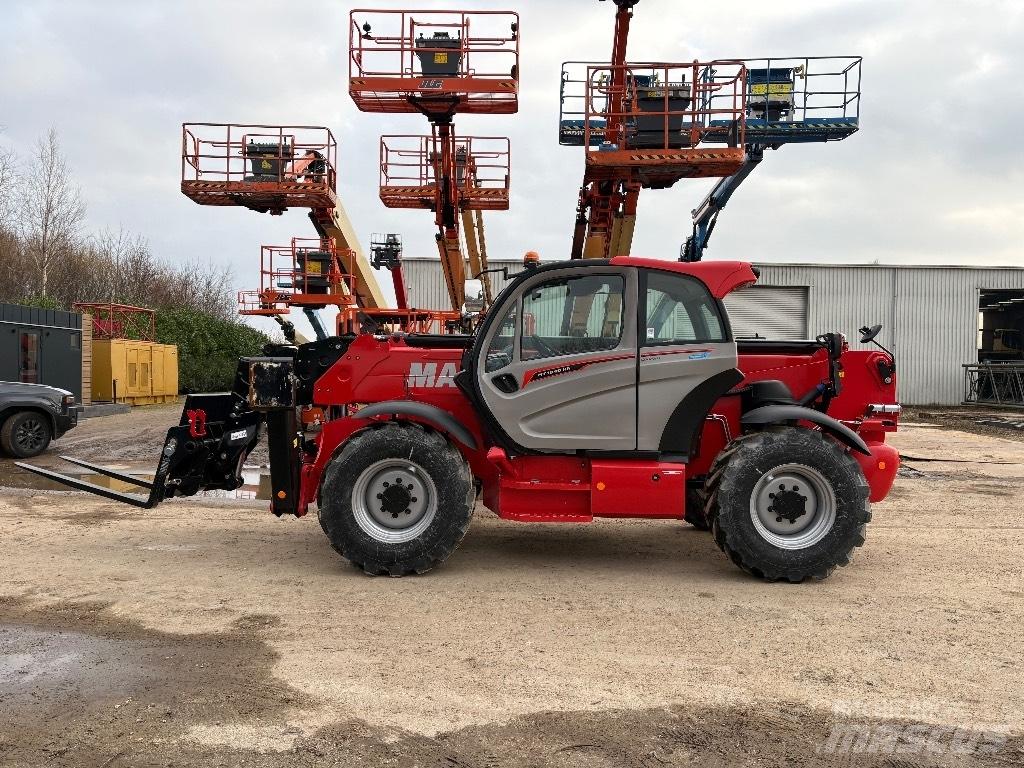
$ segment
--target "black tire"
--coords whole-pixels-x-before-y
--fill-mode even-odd
[[[439,565],[453,553],[468,531],[475,502],[475,489],[470,468],[458,450],[441,435],[412,423],[390,423],[361,433],[350,439],[326,467],[320,493],[319,518],[334,550],[368,574],[398,576],[423,573]],[[405,497],[392,499],[391,492]],[[375,497],[372,508],[366,500]],[[379,487],[383,494],[372,493]]]
[[[848,565],[855,548],[863,545],[870,513],[868,484],[856,460],[819,431],[793,427],[750,434],[734,442],[715,463],[707,481],[708,502],[706,509],[716,543],[742,570],[768,581],[784,580],[795,583],[826,578],[838,567]]]
[[[52,438],[52,428],[46,416],[34,411],[23,411],[14,414],[7,419],[0,428],[0,445],[5,453],[16,458],[31,458],[37,456],[47,449]]]
[[[710,526],[705,511],[706,500],[707,498],[704,490],[699,488],[692,487],[688,487],[686,494],[686,506],[684,514],[684,520],[691,525],[701,531],[710,531]]]

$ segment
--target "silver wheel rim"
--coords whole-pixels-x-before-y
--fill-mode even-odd
[[[754,527],[765,541],[781,549],[796,550],[808,548],[820,542],[834,528],[837,505],[832,485],[818,470],[803,464],[786,464],[774,468],[759,479],[751,493],[750,514]]]
[[[437,490],[430,476],[415,462],[399,459],[383,459],[367,467],[358,477],[352,492],[352,508],[356,522],[365,533],[381,543],[398,544],[416,539],[429,527],[435,516],[437,508]]]

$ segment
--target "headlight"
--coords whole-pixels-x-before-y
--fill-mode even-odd
[[[62,399],[62,407],[67,408],[73,407],[75,404],[75,395],[65,395]]]

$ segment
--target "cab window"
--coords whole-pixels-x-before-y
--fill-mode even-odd
[[[517,312],[517,302],[513,301],[502,319],[489,343],[485,360],[485,371],[489,373],[499,370],[512,363]]]
[[[646,272],[645,307],[643,314],[645,318],[642,345],[702,343],[725,342],[727,338],[718,305],[703,284],[695,278],[685,275],[651,270]]]
[[[578,277],[559,278],[541,284],[527,291],[523,296],[521,330],[521,355],[524,360],[601,351],[613,349],[619,345],[623,328],[623,302],[625,282],[621,275],[586,275]]]

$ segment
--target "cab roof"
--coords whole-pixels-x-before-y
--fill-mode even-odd
[[[626,256],[617,256],[608,261],[611,265],[644,268],[690,275],[702,281],[716,299],[721,299],[738,288],[755,283],[758,277],[748,262],[729,261],[684,262]]]

